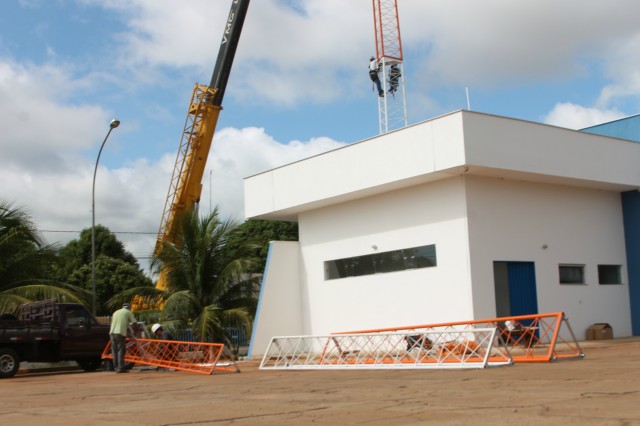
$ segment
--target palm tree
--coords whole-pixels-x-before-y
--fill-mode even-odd
[[[249,330],[251,326],[251,315],[248,309],[252,295],[246,289],[252,285],[252,280],[244,276],[244,272],[253,264],[258,246],[249,242],[229,244],[234,239],[238,221],[231,219],[223,220],[219,219],[219,211],[217,207],[208,215],[199,218],[198,209],[187,211],[176,218],[176,232],[171,241],[164,241],[152,260],[152,267],[156,273],[163,273],[167,287],[164,291],[158,289],[140,288],[132,289],[121,293],[110,302],[114,307],[126,300],[131,300],[134,295],[150,301],[159,296],[163,302],[160,320],[178,326],[189,326],[201,341],[229,342],[224,327],[233,324],[241,324]]]
[[[79,288],[49,279],[52,273],[51,265],[56,262],[54,246],[45,243],[32,220],[30,215],[24,207],[16,207],[11,202],[0,199],[0,313],[17,313],[20,304],[38,300],[54,298],[60,300],[85,303],[89,300],[90,295],[85,291]]]

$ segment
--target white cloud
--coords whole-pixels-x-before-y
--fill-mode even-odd
[[[65,101],[85,83],[74,79],[64,67],[58,67],[47,64],[40,66],[19,64],[13,61],[0,58],[0,126],[3,130],[0,139],[0,165],[5,165],[47,168],[52,174],[66,169],[73,162],[73,158],[63,155],[65,149],[76,151],[87,148],[96,137],[97,129],[102,129],[97,124],[107,122],[107,113],[100,106],[88,104],[70,104]]]
[[[615,0],[610,3],[542,0],[533,1],[487,0],[450,2],[444,7],[437,1],[407,2],[400,5],[404,46],[422,45],[426,54],[421,57],[425,80],[439,83],[456,84],[493,85],[547,78],[559,79],[584,73],[584,58],[606,58],[610,49],[634,34],[640,34],[637,24],[639,16],[637,4],[632,0]]]
[[[93,145],[105,136],[101,132],[106,131],[107,115],[101,108],[90,105],[69,106],[63,101],[66,97],[43,87],[44,76],[57,78],[57,86],[73,89],[73,80],[60,69],[29,67],[3,62],[0,66],[0,121],[4,133],[0,136],[0,166],[3,170],[3,189],[1,197],[26,206],[32,213],[39,228],[48,231],[78,231],[91,226],[91,191],[95,159],[81,156],[89,143]],[[222,214],[243,219],[243,177],[343,145],[327,138],[319,138],[304,142],[296,141],[282,144],[270,137],[263,129],[253,128],[237,129],[228,128],[217,131],[208,165],[212,173],[203,181],[202,209],[208,209],[210,203],[221,206]],[[175,153],[170,151],[157,160],[138,159],[126,165],[110,169],[100,163],[96,178],[96,221],[114,231],[157,232],[175,159]],[[155,241],[155,235],[117,234],[135,256],[151,255]],[[78,237],[77,233],[47,232],[45,236],[49,242],[59,241],[63,243]]]
[[[547,79],[557,82],[588,76],[601,66],[607,70],[611,81],[602,94],[600,106],[609,99],[637,96],[635,71],[640,52],[638,41],[640,12],[635,0],[615,0],[600,2],[538,0],[532,1],[494,0],[449,2],[444,6],[437,0],[398,2],[409,90],[420,94],[440,85],[481,88],[526,84]],[[290,107],[311,102],[329,102],[350,97],[367,97],[365,63],[375,48],[371,1],[309,0],[300,1],[260,0],[251,3],[237,54],[228,94],[249,103],[273,103]],[[119,11],[129,30],[118,37],[122,44],[120,65],[126,65],[146,83],[159,67],[178,67],[192,72],[200,82],[206,83],[212,70],[230,2],[201,0],[169,1],[145,0],[82,0]]]
[[[604,87],[598,100],[598,105],[606,106],[616,102],[623,98],[631,96],[640,97],[640,32],[632,37],[612,47],[609,53],[606,68],[607,75],[611,78],[612,83]],[[635,101],[636,108],[640,105],[640,101]]]
[[[624,117],[625,115],[619,111],[614,109],[605,110],[596,108],[591,108],[569,103],[557,103],[554,107],[544,118],[544,122],[548,124],[564,127],[576,130],[611,121]]]
[[[32,213],[38,228],[49,231],[77,231],[73,232],[46,232],[47,241],[65,243],[79,236],[77,232],[91,226],[91,194],[95,157],[93,151],[104,138],[110,117],[102,107],[85,103],[72,103],[71,99],[91,88],[85,76],[75,77],[65,66],[20,64],[12,60],[0,58],[0,127],[4,130],[0,136],[0,166],[3,172],[2,198],[27,207]],[[243,129],[218,129],[207,168],[213,172],[203,181],[202,209],[208,209],[210,203],[220,206],[223,214],[243,219],[243,177],[343,145],[327,138],[316,138],[303,142],[280,143],[268,135],[264,129],[250,127]],[[176,154],[169,152],[156,159],[135,158],[124,165],[108,168],[102,161],[97,169],[95,198],[97,222],[116,232],[156,232],[159,226]],[[135,256],[144,257],[151,255],[156,235],[126,234],[117,234]],[[118,146],[118,138],[127,133],[125,123],[111,136],[110,143]]]
[[[368,57],[374,49],[370,3],[338,0],[309,0],[290,6],[280,0],[259,0],[250,4],[235,61],[230,93],[245,100],[274,101],[285,106],[311,100],[323,102],[336,99],[357,90],[344,82],[343,73],[367,76],[365,69]],[[129,29],[118,36],[118,41],[122,44],[119,65],[130,69],[135,78],[146,78],[155,71],[143,72],[140,68],[175,67],[189,69],[200,83],[207,84],[215,62],[230,2],[195,0],[177,2],[146,0],[83,0],[105,7],[117,10]]]
[[[317,138],[307,141],[293,141],[286,143],[281,143],[275,140],[261,128],[250,127],[242,129],[226,128],[219,131],[215,136],[211,154],[207,164],[211,174],[211,186],[207,174],[203,180],[204,187],[201,202],[203,208],[208,208],[209,195],[206,191],[211,191],[212,195],[213,205],[220,204],[226,213],[238,218],[244,218],[243,191],[243,179],[254,174],[293,162],[314,155],[344,146],[346,144],[326,138]]]

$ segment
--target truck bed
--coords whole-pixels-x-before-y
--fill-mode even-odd
[[[10,342],[33,341],[44,340],[60,340],[60,327],[58,323],[42,321],[8,320],[2,320],[0,323],[0,343]]]

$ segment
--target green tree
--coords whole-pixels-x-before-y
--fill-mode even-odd
[[[108,228],[101,225],[96,225],[95,232],[96,258],[96,311],[98,315],[108,315],[110,311],[107,301],[117,294],[129,288],[144,287],[154,287],[151,279],[147,277],[139,266],[137,259],[133,256]],[[59,263],[56,276],[58,280],[67,282],[72,285],[83,288],[92,294],[93,288],[91,269],[92,258],[91,235],[91,228],[85,228],[81,233],[79,238],[68,243],[58,251]]]
[[[60,259],[60,265],[56,275],[59,280],[64,281],[78,269],[86,265],[90,265],[92,260],[91,228],[86,228],[82,230],[78,239],[70,241],[57,252]],[[129,252],[125,248],[124,244],[105,226],[98,224],[95,228],[96,259],[100,256],[105,256],[115,259],[119,259],[139,269],[139,264],[136,258]]]
[[[240,245],[248,243],[260,245],[260,248],[257,254],[258,259],[253,269],[249,272],[262,274],[264,270],[269,248],[270,241],[298,241],[298,224],[295,222],[273,221],[249,219],[237,227],[237,229],[230,241],[230,245],[240,244]]]
[[[155,272],[164,274],[166,290],[142,288],[127,290],[111,300],[112,308],[137,296],[152,302],[159,295],[164,303],[160,316],[160,321],[172,323],[174,327],[183,326],[190,327],[201,341],[228,341],[224,326],[231,324],[242,324],[247,329],[251,329],[251,316],[245,304],[247,295],[242,289],[250,279],[246,274],[255,261],[255,252],[259,247],[248,242],[230,245],[229,241],[236,237],[237,221],[232,219],[222,220],[219,217],[218,207],[207,216],[199,217],[197,210],[187,211],[176,218],[176,232],[171,241],[164,241],[159,251],[155,254],[152,264]]]
[[[86,304],[91,295],[77,287],[50,279],[53,273],[52,265],[56,264],[55,247],[46,243],[38,231],[30,215],[24,207],[16,207],[10,201],[0,200],[0,313],[16,313],[20,304],[32,301],[53,298],[60,300],[77,302]]]
[[[108,315],[112,312],[107,303],[109,300],[119,293],[131,288],[142,287],[148,287],[153,288],[153,284],[150,278],[132,264],[119,259],[101,255],[96,258],[96,298],[97,304],[96,311],[98,315]],[[86,264],[77,269],[68,277],[67,282],[72,285],[83,288],[92,292],[92,273],[91,264]]]

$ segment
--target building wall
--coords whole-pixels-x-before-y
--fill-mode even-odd
[[[303,311],[300,281],[300,253],[299,242],[278,242],[270,243],[267,261],[267,268],[263,277],[257,310],[248,353],[248,357],[258,357],[264,354],[273,336],[294,335],[303,335]]]
[[[578,339],[584,338],[587,327],[596,322],[610,323],[617,337],[632,335],[621,201],[618,192],[464,175],[303,213],[299,219],[300,243],[288,242],[272,243],[249,356],[261,356],[273,335],[323,335],[335,332],[486,318],[505,314],[496,311],[496,281],[504,287],[504,281],[495,276],[494,262],[529,261],[535,264],[538,309],[540,313],[563,311],[567,314]],[[324,279],[324,261],[429,244],[436,244],[438,267],[329,280]],[[560,285],[558,264],[585,264],[586,285]],[[598,285],[597,264],[623,265],[623,285]]]
[[[321,335],[335,332],[411,325],[453,320],[472,317],[470,278],[468,264],[466,211],[463,179],[456,177],[426,185],[421,185],[313,211],[300,215],[299,224],[305,302],[305,334]],[[418,246],[436,244],[437,267],[328,280],[324,276],[324,261]]]
[[[362,141],[247,178],[244,183],[246,217],[277,219],[293,219],[298,213],[399,188],[412,186],[420,182],[440,179],[439,172],[464,165],[464,145],[462,115],[458,113],[442,117],[437,120],[410,127],[379,137]]]
[[[535,267],[539,313],[565,311],[578,338],[583,339],[587,327],[596,322],[610,323],[617,337],[631,336],[631,325],[623,223],[620,196],[617,192],[471,176],[466,176],[474,315],[477,319],[496,315],[495,306],[493,261],[534,261]],[[571,264],[584,264],[586,285],[560,285],[558,267],[560,263]],[[623,285],[598,285],[597,264],[623,265]]]
[[[461,174],[478,175],[597,188],[616,189],[620,191],[637,189],[640,182],[640,144],[633,142],[535,123],[467,111],[459,111],[374,138],[362,141],[249,177],[245,181],[245,217],[281,220],[296,220],[298,214],[319,208]]]
[[[640,168],[636,166],[640,161],[640,145],[634,142],[595,135],[552,126],[483,114],[464,113],[464,134],[465,160],[470,169],[468,174],[490,174],[494,177],[516,178],[522,180],[563,184],[578,186],[624,190],[624,188],[635,189],[640,183]]]

